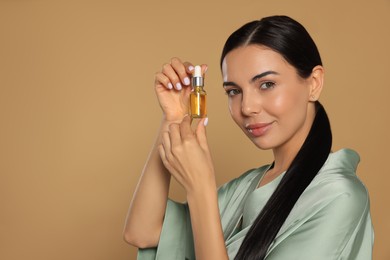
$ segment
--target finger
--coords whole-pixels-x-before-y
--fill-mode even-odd
[[[206,64],[202,64],[201,66],[201,70],[203,77],[205,77],[205,73],[206,73],[208,69],[208,65]]]
[[[208,123],[208,118],[206,117],[199,121],[197,126],[196,129],[196,135],[198,142],[200,145],[204,150],[208,150],[207,136],[206,133],[206,126]]]
[[[190,85],[190,79],[188,74],[187,73],[186,68],[182,61],[178,58],[172,58],[171,63],[174,70],[175,70],[179,77],[181,82],[182,83],[187,86]]]
[[[160,144],[158,148],[158,151],[161,159],[164,165],[165,165],[166,161],[165,149],[164,148],[162,144]]]
[[[192,63],[188,62],[185,62],[183,63],[186,69],[187,74],[192,75],[194,71],[194,65]]]
[[[192,138],[194,135],[194,133],[192,129],[191,128],[191,117],[188,115],[186,115],[183,119],[180,125],[180,133],[182,138],[182,142],[185,139]]]
[[[168,132],[164,132],[162,135],[162,139],[161,142],[163,149],[164,147],[165,152],[165,156],[167,156],[167,154],[171,152],[171,144],[170,137]]]
[[[169,127],[169,136],[171,144],[171,149],[172,151],[177,149],[181,144],[181,137],[180,128],[179,124],[171,124]]]
[[[155,79],[155,84],[157,85],[161,85],[168,89],[172,89],[173,87],[173,86],[168,77],[163,74],[164,73],[159,72],[157,74],[156,72]]]
[[[174,169],[169,162],[166,155],[166,152],[162,144],[158,147],[158,151],[160,155],[161,160],[166,169],[172,174],[174,171]]]
[[[166,63],[166,64],[163,65],[162,73],[168,78],[171,83],[175,88],[175,89],[180,90],[182,89],[182,85],[181,85],[179,76],[178,75],[173,68],[171,64]]]
[[[171,141],[170,134],[169,132],[164,132],[162,138],[162,145],[161,145],[164,150],[164,158],[165,162],[163,161],[164,164],[168,170],[172,173],[172,172],[174,169],[175,157],[172,152],[172,145]]]
[[[186,69],[187,73],[192,75],[194,71],[194,67],[195,68],[193,64],[189,62],[185,62],[183,63]],[[201,71],[203,76],[207,71],[208,69],[208,65],[206,64],[201,64],[203,65],[199,65],[201,66]]]

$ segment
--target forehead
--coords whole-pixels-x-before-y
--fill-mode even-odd
[[[222,64],[222,74],[224,81],[233,81],[238,80],[242,78],[250,78],[257,74],[270,70],[282,73],[287,70],[288,71],[289,69],[295,71],[293,67],[284,59],[282,55],[273,50],[261,45],[249,45],[247,46],[239,47],[229,52],[225,57]]]

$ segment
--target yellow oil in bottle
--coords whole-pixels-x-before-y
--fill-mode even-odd
[[[191,92],[190,97],[190,114],[192,118],[203,118],[207,116],[206,99],[207,95],[202,86],[198,86],[194,88],[193,92]]]

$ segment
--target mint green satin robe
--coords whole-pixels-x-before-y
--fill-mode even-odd
[[[370,207],[368,193],[366,189],[355,173],[360,159],[358,154],[352,150],[344,149],[331,154],[320,171],[298,200],[267,252],[265,260],[348,260],[365,260],[372,259],[372,251],[374,235],[370,214]],[[279,178],[264,186],[257,188],[259,182],[270,165],[267,165],[247,172],[219,188],[218,193],[218,200],[224,237],[229,259],[234,258],[253,220],[269,198],[279,182]],[[138,253],[138,260],[191,260],[195,259],[193,239],[188,205],[175,202],[168,200],[166,213],[159,243],[157,248],[140,249]],[[238,225],[242,216],[244,216],[243,225]]]

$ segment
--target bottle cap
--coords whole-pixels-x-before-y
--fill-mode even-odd
[[[194,71],[194,77],[202,77],[201,71],[201,67],[198,65],[196,65]]]
[[[204,84],[202,75],[201,70],[201,66],[197,65],[196,64],[194,71],[192,79],[192,86],[195,87],[204,86]]]

